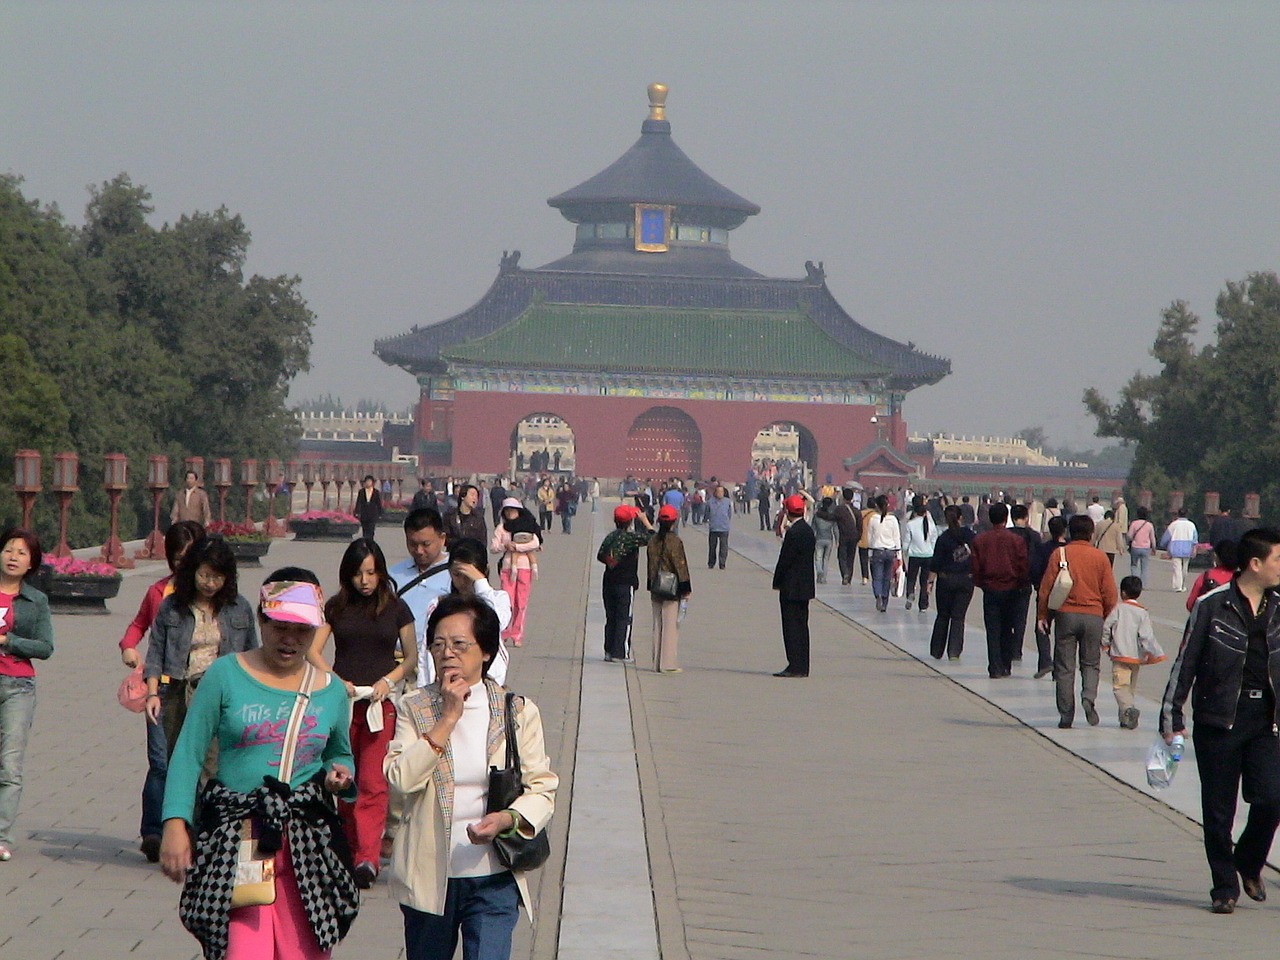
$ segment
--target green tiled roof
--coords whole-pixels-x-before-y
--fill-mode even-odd
[[[842,345],[800,311],[694,309],[543,303],[533,303],[513,322],[488,335],[440,349],[442,359],[483,366],[559,370],[601,370],[801,379],[871,379],[889,376],[893,370]]]

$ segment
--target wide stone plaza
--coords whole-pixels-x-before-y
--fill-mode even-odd
[[[685,531],[694,589],[680,647],[681,676],[643,670],[649,656],[648,599],[638,605],[635,667],[601,662],[600,566],[593,559],[614,502],[602,500],[599,513],[580,512],[572,536],[551,531],[532,601],[525,647],[515,652],[509,685],[539,702],[561,788],[551,835],[555,854],[534,885],[539,924],[518,929],[516,957],[633,960],[738,958],[1201,958],[1227,949],[1235,960],[1275,955],[1275,906],[1244,901],[1230,918],[1210,915],[1193,763],[1186,761],[1172,790],[1156,799],[1141,775],[1168,666],[1145,668],[1142,728],[1118,730],[1106,670],[1098,701],[1103,725],[1058,731],[1050,680],[1033,681],[1034,652],[1008,681],[987,681],[978,598],[971,608],[966,652],[959,664],[925,662],[932,611],[875,612],[868,587],[824,585],[811,609],[814,676],[804,681],[772,678],[784,662],[770,571],[778,543],[749,516],[736,516],[728,570],[706,570],[702,528]],[[177,888],[137,853],[140,790],[145,766],[142,719],[119,708],[114,694],[124,672],[116,644],[160,564],[130,570],[108,617],[55,617],[56,653],[42,669],[13,861],[0,865],[0,959],[189,958],[199,950],[177,919]],[[335,957],[402,957],[400,911],[379,882]],[[288,562],[308,565],[332,589],[342,545],[277,541],[262,568],[243,571],[240,592],[252,597],[265,571]],[[1169,591],[1168,565],[1156,562],[1146,596],[1167,653],[1176,651],[1185,598]],[[393,561],[404,555],[400,531],[384,526],[378,534]]]

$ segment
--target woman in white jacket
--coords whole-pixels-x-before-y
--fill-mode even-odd
[[[523,792],[507,809],[488,812],[489,767],[506,767],[505,713],[506,691],[486,675],[497,653],[500,635],[497,613],[477,597],[447,596],[441,600],[427,623],[428,648],[435,663],[437,681],[402,698],[398,706],[395,738],[389,745],[384,770],[393,789],[406,797],[404,819],[394,841],[392,886],[404,917],[407,960],[451,960],[461,934],[464,958],[508,958],[520,904],[532,918],[532,904],[524,876],[507,869],[498,858],[492,842],[500,834],[531,838],[546,827],[553,813],[558,777],[550,768],[539,711],[528,698],[515,697],[514,710]]]
[[[911,515],[906,524],[903,536],[906,559],[906,609],[910,610],[913,604],[917,579],[920,587],[919,610],[924,613],[929,607],[928,571],[939,533],[938,526],[930,518],[923,495],[915,495],[911,505]]]
[[[888,498],[881,494],[874,501],[876,513],[871,516],[868,526],[867,540],[871,555],[870,561],[873,593],[875,597],[878,611],[883,612],[887,609],[895,561],[900,561],[902,546],[902,535],[897,517],[888,512]]]

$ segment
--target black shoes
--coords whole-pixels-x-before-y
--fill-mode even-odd
[[[1215,914],[1231,914],[1234,912],[1236,900],[1228,898],[1226,899],[1220,899],[1212,901],[1211,912]]]
[[[354,877],[356,885],[359,889],[363,890],[371,888],[377,877],[377,870],[375,866],[368,862],[362,862],[355,867],[354,872]]]
[[[809,674],[807,673],[796,672],[786,669],[775,673],[772,676],[783,678],[807,678]]]
[[[1073,719],[1061,718],[1058,724],[1058,729],[1069,729],[1072,727]]]
[[[1087,721],[1090,726],[1095,726],[1099,724],[1099,716],[1095,708],[1093,701],[1082,699],[1082,705]]]
[[[1039,669],[1033,674],[1033,678],[1038,680],[1050,675],[1052,671],[1052,667],[1048,667]]]
[[[1247,877],[1241,874],[1242,887],[1245,894],[1252,900],[1256,902],[1265,902],[1267,898],[1267,894],[1265,884],[1261,876],[1253,878]]]
[[[161,837],[154,835],[149,835],[142,838],[140,846],[140,851],[149,863],[157,863],[160,857]]]

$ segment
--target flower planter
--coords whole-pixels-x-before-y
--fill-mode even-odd
[[[105,601],[117,597],[122,579],[119,575],[113,576],[80,575],[72,576],[57,574],[46,568],[42,571],[43,575],[33,584],[48,595],[51,612],[62,614],[109,614]]]
[[[326,520],[303,520],[296,518],[290,518],[289,525],[297,541],[347,542],[360,533],[360,526],[358,522],[349,522]]]
[[[272,541],[268,540],[229,540],[225,541],[230,548],[236,560],[239,567],[256,567],[261,566],[261,558],[267,554]]]
[[[408,510],[398,509],[389,509],[385,510],[378,521],[378,526],[393,526],[398,527],[402,526],[408,514]]]

